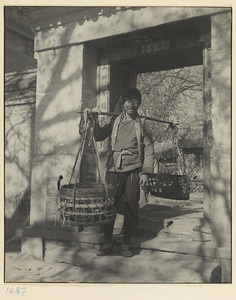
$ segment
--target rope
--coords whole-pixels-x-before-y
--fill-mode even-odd
[[[79,176],[80,178],[80,173],[82,158],[86,141],[88,135],[89,129],[90,131],[89,140],[88,142],[88,146],[90,146],[92,142],[94,147],[95,153],[96,162],[98,167],[98,171],[101,182],[104,186],[106,199],[105,206],[106,208],[107,203],[110,202],[109,199],[108,187],[106,182],[101,163],[95,139],[94,138],[94,122],[92,121],[91,120],[89,124],[88,114],[84,114],[84,119],[83,132],[81,140],[81,143],[77,154],[75,164],[74,164],[70,180],[69,184],[70,182],[71,184],[77,164],[77,169],[78,169],[75,175],[75,180],[73,190],[73,211],[75,211],[75,202],[77,183]],[[88,208],[90,208],[89,206],[88,204]]]
[[[178,166],[176,164],[176,158],[175,160],[176,156],[176,151],[177,153],[176,148],[175,142],[176,132],[175,133],[173,127],[171,131],[171,132],[173,144],[173,156],[174,166],[174,170],[175,174],[178,174]]]
[[[168,135],[161,149],[160,154],[158,157],[157,162],[158,160],[158,164],[161,157],[162,153],[163,155],[165,144],[166,146],[168,139],[169,141],[169,137],[171,134],[170,127],[169,125],[167,129],[166,136],[168,133]],[[162,168],[163,170],[163,165]]]
[[[96,145],[96,143],[94,137],[92,139],[94,146],[96,155],[96,159],[98,167],[99,174],[100,178],[101,181],[104,185],[106,196],[106,201],[108,201],[108,189],[107,184],[105,180],[105,176],[104,176],[101,163],[98,151]]]
[[[69,182],[70,185],[72,181],[72,180],[75,170],[75,168],[77,164],[79,154],[81,150],[81,146],[78,150],[76,157],[76,159],[73,167],[71,176]]]
[[[181,159],[181,164],[178,164],[178,168],[180,166],[183,176],[184,174],[184,168],[181,153],[178,145],[178,141],[177,137],[178,129],[175,125],[172,125],[170,124],[167,129],[166,135],[167,137],[163,145],[157,160],[159,161],[164,151],[164,149],[171,135],[171,139],[173,142],[173,159],[178,154],[180,161]],[[178,173],[178,169],[176,169],[176,163],[175,165],[175,173]],[[163,170],[163,166],[162,166],[161,170]],[[175,164],[175,159],[174,162]]]
[[[73,183],[72,182],[72,180],[75,170],[78,160],[80,153],[83,152],[83,149],[82,149],[84,145],[85,140],[86,140],[88,124],[88,118],[87,114],[84,114],[84,118],[83,133],[81,140],[81,143],[77,153],[76,158],[72,171],[71,177],[69,181],[69,184]],[[80,165],[79,163],[79,167],[80,169]]]
[[[84,121],[85,121],[84,125],[82,138],[80,147],[78,153],[77,157],[78,163],[78,170],[76,174],[75,179],[73,191],[73,211],[75,211],[75,203],[76,187],[77,179],[79,178],[80,174],[80,169],[82,158],[83,153],[86,139],[88,130],[88,119],[87,114],[84,114]],[[77,164],[77,161],[76,162]]]

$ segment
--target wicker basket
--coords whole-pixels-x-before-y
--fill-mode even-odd
[[[160,174],[149,174],[149,180],[147,185],[147,189],[153,196],[172,199],[181,200],[189,200],[189,192],[190,188],[188,180],[186,175],[175,175],[166,173],[162,173]]]
[[[90,184],[92,183],[77,183],[76,186],[72,184],[62,186],[60,190],[61,210],[62,226],[71,225],[76,225],[74,226],[83,225],[87,226],[91,225],[95,225],[103,223],[108,223],[115,219],[116,213],[113,206],[114,202],[113,193],[113,189],[112,185],[107,185],[100,183]]]

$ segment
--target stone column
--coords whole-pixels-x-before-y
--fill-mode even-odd
[[[230,248],[231,238],[231,191],[230,187],[231,183],[231,13],[225,13],[223,14],[215,15],[211,17],[212,62],[212,95],[213,99],[212,104],[212,128],[213,136],[210,165],[211,163],[211,179],[212,201],[211,205],[212,217],[212,240],[215,246]]]
[[[211,185],[210,162],[210,153],[212,145],[212,82],[211,78],[212,74],[212,61],[211,40],[210,33],[202,36],[201,38],[204,46],[203,51],[203,105],[204,121],[203,125],[204,147],[203,157],[204,165],[204,215],[205,221],[209,221],[211,218]]]

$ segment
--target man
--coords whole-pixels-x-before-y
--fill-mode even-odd
[[[112,184],[115,189],[115,193],[114,197],[115,203],[115,207],[118,209],[121,203],[123,203],[124,221],[124,236],[123,243],[121,247],[121,255],[125,257],[132,257],[133,254],[130,248],[130,244],[131,238],[138,223],[138,217],[140,193],[140,185],[143,189],[148,180],[147,173],[153,173],[153,144],[152,140],[148,135],[145,121],[141,119],[137,112],[141,102],[141,94],[138,89],[130,88],[123,95],[123,112],[117,117],[111,118],[108,123],[102,127],[100,127],[96,116],[95,119],[94,136],[96,141],[101,141],[110,136],[111,138],[111,153],[108,160],[106,177],[107,183]],[[107,255],[112,252],[112,242],[114,221],[103,226],[105,242],[96,253],[99,256]]]

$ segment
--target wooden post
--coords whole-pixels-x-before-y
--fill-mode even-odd
[[[108,59],[104,58],[105,59],[101,59],[100,65],[97,68],[97,105],[103,113],[104,112],[109,112],[110,110],[110,64]],[[97,145],[99,152],[102,167],[102,169],[105,175],[105,168],[107,160],[107,153],[109,145],[108,140],[109,142],[108,138],[102,142],[98,142]],[[100,115],[99,118],[100,125],[103,125],[106,121],[108,117],[108,116],[104,115]],[[97,182],[99,179],[99,174],[97,174]]]

